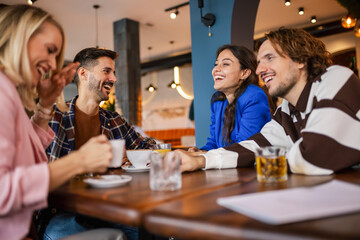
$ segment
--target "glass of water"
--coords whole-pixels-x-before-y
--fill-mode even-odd
[[[150,186],[151,190],[160,191],[174,191],[180,189],[182,185],[181,173],[180,164],[180,154],[176,152],[168,152],[164,154],[161,154],[155,151],[150,156],[151,161],[150,178]]]

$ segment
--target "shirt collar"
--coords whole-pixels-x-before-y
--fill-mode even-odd
[[[322,74],[319,75],[312,80],[308,80],[296,104],[296,106],[293,106],[293,105],[289,103],[289,109],[291,114],[296,111],[303,112],[305,112],[307,106],[310,93],[311,89],[313,83],[317,81],[321,81],[321,76]]]
[[[75,103],[78,97],[78,95],[76,95],[76,96],[72,98],[69,102],[69,112],[75,112]]]

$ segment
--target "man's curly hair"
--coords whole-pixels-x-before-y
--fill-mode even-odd
[[[291,58],[295,62],[304,63],[306,67],[308,75],[308,80],[312,80],[324,72],[325,72],[326,68],[332,65],[331,54],[327,51],[324,43],[320,40],[314,37],[309,33],[302,29],[288,28],[283,27],[278,30],[269,32],[270,33],[265,34],[266,39],[269,40],[277,52],[280,56],[284,56],[284,54]]]

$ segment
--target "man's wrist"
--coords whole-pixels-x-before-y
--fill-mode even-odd
[[[202,155],[197,156],[196,158],[198,169],[202,169],[205,168],[206,162],[206,160],[204,156]]]

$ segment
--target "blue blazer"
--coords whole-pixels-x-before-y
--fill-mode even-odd
[[[271,115],[267,97],[264,91],[260,87],[253,85],[249,85],[241,96],[237,99],[234,129],[231,134],[231,140],[233,141],[228,144],[224,143],[222,134],[223,128],[223,118],[226,106],[228,105],[228,101],[216,101],[211,104],[211,114],[210,137],[208,137],[206,145],[200,149],[209,150],[218,148],[228,146],[235,142],[237,143],[247,139],[256,133],[260,132],[261,128],[269,121],[271,120]]]

